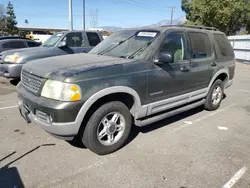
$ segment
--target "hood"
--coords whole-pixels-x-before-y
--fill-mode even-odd
[[[58,56],[47,58],[31,61],[26,64],[24,64],[23,69],[27,71],[31,72],[36,75],[43,77],[62,81],[66,78],[70,76],[79,74],[83,72],[104,67],[127,63],[134,61],[135,60],[129,59],[118,58],[107,56],[103,56],[91,54],[86,54],[83,53],[79,54],[59,56]]]
[[[19,55],[34,54],[43,53],[48,51],[52,51],[50,50],[54,47],[34,47],[30,48],[27,48],[15,49],[2,52],[1,54],[4,58],[6,55],[10,55],[14,54]]]

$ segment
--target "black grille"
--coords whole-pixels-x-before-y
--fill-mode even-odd
[[[41,87],[44,80],[44,78],[33,74],[28,72],[24,70],[23,69],[21,77],[22,83],[24,86],[26,88],[31,91],[35,93],[38,93]]]

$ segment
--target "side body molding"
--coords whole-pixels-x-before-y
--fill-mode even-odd
[[[79,129],[84,118],[89,109],[97,100],[110,94],[121,93],[125,93],[129,94],[133,97],[134,101],[134,105],[133,106],[130,110],[131,114],[133,115],[135,120],[155,113],[160,112],[163,110],[171,109],[172,107],[176,107],[196,100],[205,98],[207,95],[213,83],[219,75],[224,73],[227,74],[227,75],[229,79],[229,71],[226,69],[222,69],[216,73],[211,80],[209,86],[206,88],[193,92],[185,94],[181,96],[178,96],[153,103],[147,104],[142,106],[141,104],[141,100],[137,92],[133,89],[129,87],[123,86],[116,86],[104,89],[96,93],[89,98],[84,104],[81,108],[79,112],[75,121]],[[227,79],[224,85],[226,85],[229,80]]]

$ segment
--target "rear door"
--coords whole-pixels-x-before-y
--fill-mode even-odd
[[[195,91],[207,88],[212,78],[213,73],[216,68],[217,65],[215,61],[215,57],[213,49],[213,47],[210,36],[205,32],[193,32],[193,31],[187,33],[189,40],[190,51],[191,67],[191,77],[189,78],[190,82],[190,92]]]
[[[68,53],[86,53],[88,50],[88,43],[87,43],[85,34],[82,32],[71,32],[67,34],[66,35],[63,40],[66,41],[66,47],[61,50],[63,50]]]

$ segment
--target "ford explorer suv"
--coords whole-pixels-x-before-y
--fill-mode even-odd
[[[125,144],[130,134],[132,125],[141,126],[147,125],[154,126],[153,123],[171,116],[201,106],[210,111],[218,109],[222,101],[225,90],[232,84],[235,70],[235,59],[233,50],[225,34],[213,28],[191,26],[187,27],[182,26],[149,27],[123,30],[114,33],[94,48],[87,54],[79,54],[54,57],[33,61],[24,65],[21,75],[21,81],[18,85],[18,103],[21,114],[28,123],[33,122],[52,135],[65,140],[77,140],[82,142],[87,148],[100,155],[108,154],[117,150]]]
[[[91,31],[68,31],[64,32],[60,32],[53,35],[43,43],[41,47],[35,48],[31,48],[12,50],[7,51],[0,54],[1,59],[0,70],[0,75],[7,78],[20,79],[20,75],[23,64],[27,63],[29,61],[48,57],[64,55],[78,53],[87,53],[95,46],[103,40],[102,36],[99,32]]]

